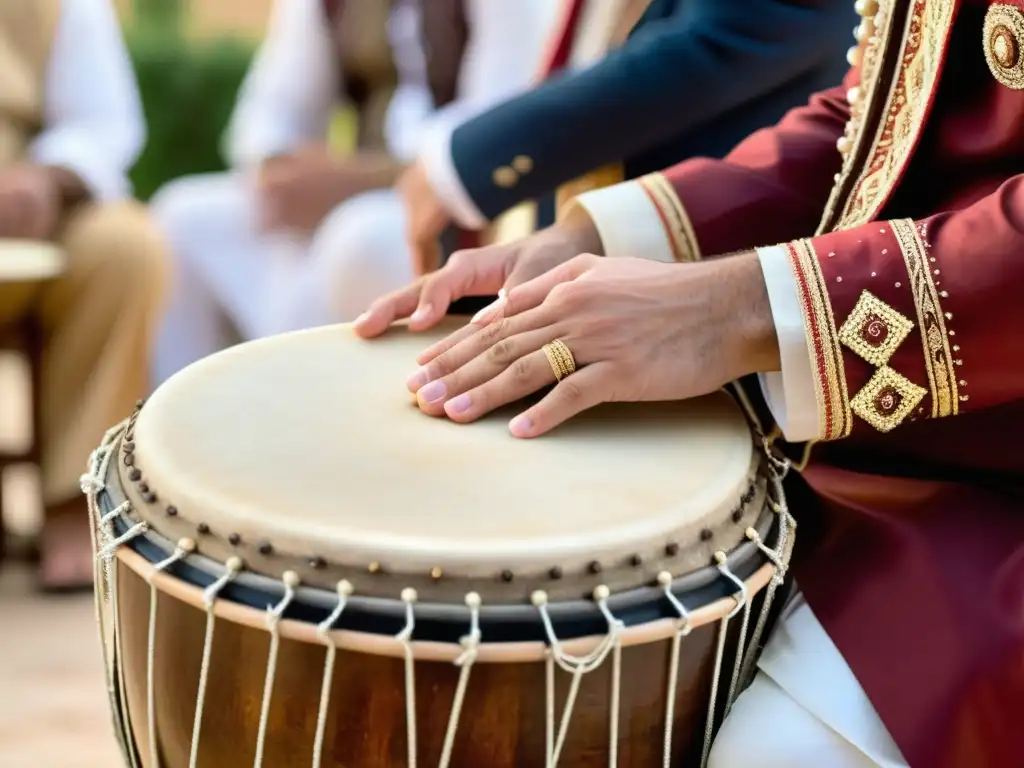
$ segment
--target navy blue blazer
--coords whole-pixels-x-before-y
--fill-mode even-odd
[[[451,152],[458,175],[476,206],[489,220],[522,201],[545,197],[561,184],[612,162],[623,162],[626,179],[664,168],[692,156],[721,157],[750,133],[777,122],[788,109],[803,104],[813,92],[839,84],[849,67],[844,56],[857,20],[851,0],[654,0],[624,44],[596,65],[583,70],[554,76],[533,90],[497,106],[459,126],[452,135]],[[520,171],[510,173],[514,158]]]

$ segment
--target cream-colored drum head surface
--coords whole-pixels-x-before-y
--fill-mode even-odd
[[[201,361],[171,378],[148,400],[131,432],[136,488],[128,488],[141,516],[170,537],[198,529],[200,548],[229,540],[307,559],[314,554],[329,563],[366,569],[371,562],[394,574],[443,567],[445,575],[475,577],[502,571],[537,572],[664,549],[666,541],[697,540],[700,533],[741,524],[736,506],[749,499],[756,464],[750,432],[738,407],[724,393],[685,403],[605,405],[583,414],[544,437],[526,441],[511,437],[507,425],[522,403],[467,426],[422,414],[405,386],[419,352],[444,332],[414,334],[398,327],[376,341],[361,340],[345,325],[250,342]],[[743,523],[729,547],[742,539]]]
[[[62,250],[50,243],[27,240],[5,239],[0,238],[0,283],[9,282],[29,282],[50,279],[61,274],[65,267],[65,258]]]

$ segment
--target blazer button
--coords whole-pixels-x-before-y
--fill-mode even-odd
[[[492,177],[495,185],[504,188],[510,188],[516,185],[519,175],[511,166],[502,166],[494,170]]]
[[[533,160],[531,157],[524,155],[518,155],[513,159],[512,164],[513,169],[519,173],[524,175],[530,173],[533,169],[534,165]]]

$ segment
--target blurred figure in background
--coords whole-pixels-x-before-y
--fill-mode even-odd
[[[840,83],[848,65],[843,58],[856,17],[850,0],[563,0],[560,32],[551,48],[546,83],[459,124],[434,125],[417,162],[401,179],[417,272],[424,272],[439,266],[438,237],[452,222],[467,230],[481,230],[502,213],[525,201],[547,198],[536,225],[549,225],[558,203],[550,198],[561,185],[559,201],[585,190],[644,175],[694,155],[720,157],[753,131],[773,124],[789,109],[804,103],[811,93]]]
[[[67,261],[62,275],[44,283],[5,280],[4,257],[18,247],[16,243],[0,242],[0,324],[14,323],[36,314],[44,335],[42,398],[42,481],[46,514],[41,540],[41,584],[51,591],[92,586],[91,538],[79,478],[89,454],[107,428],[124,417],[145,392],[149,340],[160,306],[166,258],[164,246],[144,207],[129,199],[128,173],[142,147],[145,131],[137,88],[111,0],[4,0],[0,5],[0,239],[56,243]]]
[[[154,373],[157,383],[186,365],[231,343],[225,320],[245,339],[354,318],[373,297],[411,279],[402,204],[392,186],[406,163],[414,159],[427,124],[458,121],[528,87],[539,61],[541,46],[558,10],[550,0],[303,0],[281,0],[276,5],[266,39],[243,88],[227,140],[232,172],[176,180],[156,195],[152,207],[173,244],[178,281],[157,347]],[[333,154],[325,139],[341,87],[340,76],[353,44],[375,34],[358,20],[372,17],[369,6],[388,9],[388,37],[398,80],[381,133],[385,151],[375,150],[372,138],[349,156]]]

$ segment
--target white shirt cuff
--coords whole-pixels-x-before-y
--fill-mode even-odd
[[[37,164],[64,168],[76,174],[83,182],[93,199],[102,202],[107,202],[125,197],[131,193],[131,183],[126,175],[99,151],[96,142],[82,136],[72,129],[55,128],[41,134],[31,146],[30,157]]]
[[[594,222],[607,257],[635,257],[672,263],[676,261],[674,253],[658,210],[642,186],[636,182],[626,182],[584,193],[575,198],[574,202],[584,208]]]
[[[468,193],[460,178],[451,154],[451,141],[454,130],[462,121],[462,116],[453,112],[450,119],[441,119],[441,115],[436,115],[425,129],[419,157],[425,168],[428,179],[435,193],[454,221],[465,229],[474,230],[482,229],[488,222]]]
[[[759,374],[762,390],[771,413],[786,439],[792,443],[821,439],[819,412],[807,338],[795,280],[786,250],[782,247],[772,246],[757,250],[763,272],[779,345],[782,371]]]

